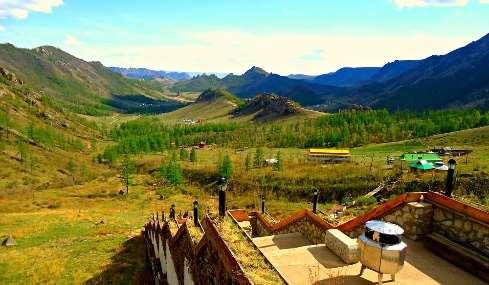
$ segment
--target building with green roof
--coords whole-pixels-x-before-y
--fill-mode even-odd
[[[442,160],[438,154],[430,152],[425,152],[427,153],[406,153],[400,156],[400,159],[407,162],[409,164],[415,163],[418,161],[422,160],[426,161],[430,163],[434,163],[438,161],[442,161]]]
[[[416,161],[409,163],[409,167],[416,170],[422,170],[424,171],[434,169],[434,167],[433,163],[429,162],[425,160],[420,160]]]

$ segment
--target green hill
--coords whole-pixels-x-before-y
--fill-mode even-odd
[[[237,108],[244,103],[244,101],[224,89],[218,88],[210,88],[201,93],[201,94],[194,103],[169,113],[160,115],[160,117],[166,121],[173,123],[183,123],[185,119],[187,123],[190,123],[200,121],[226,121],[232,119],[232,112]]]
[[[94,163],[91,155],[103,144],[96,144],[102,137],[102,131],[101,126],[87,120],[75,113],[60,111],[49,97],[44,97],[42,91],[36,91],[26,85],[27,84],[5,69],[0,69],[0,166],[0,191],[5,190],[40,189],[81,183],[93,179],[97,174],[109,171],[105,166]]]
[[[173,98],[143,81],[129,79],[111,71],[98,62],[86,62],[52,46],[44,46],[32,49],[17,48],[10,44],[1,44],[0,49],[0,67],[14,74],[20,80],[24,82],[25,87],[37,91],[43,96],[45,96],[60,108],[66,109],[73,112],[93,115],[106,114],[111,111],[117,109],[125,111],[114,99],[121,99],[113,96],[123,96],[127,95],[147,97],[159,103],[166,102],[174,105]],[[132,104],[137,106],[139,102]]]
[[[233,121],[256,121],[261,122],[268,121],[298,119],[314,118],[324,114],[317,112],[302,108],[296,103],[284,97],[270,94],[259,95],[252,99],[244,100],[236,96],[225,89],[221,88],[210,88],[201,93],[195,102],[185,107],[169,113],[163,114],[159,116],[169,122],[176,123],[214,122]]]

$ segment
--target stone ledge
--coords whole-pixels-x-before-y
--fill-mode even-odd
[[[325,242],[326,246],[346,263],[351,264],[355,263],[359,261],[359,253],[357,240],[351,238],[339,230],[337,229],[330,229],[326,231],[325,238]]]

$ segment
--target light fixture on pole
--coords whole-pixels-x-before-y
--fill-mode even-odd
[[[454,191],[455,177],[456,162],[454,159],[450,159],[448,162],[448,170],[446,184],[445,196],[450,197],[452,196],[453,189]]]
[[[227,181],[225,177],[221,177],[218,182],[219,190],[219,214],[222,218],[223,217],[225,216],[226,206],[226,197]]]

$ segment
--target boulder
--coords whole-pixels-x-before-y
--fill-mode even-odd
[[[2,242],[2,246],[3,245],[8,247],[17,245],[16,241],[13,239],[12,235],[10,235]]]

